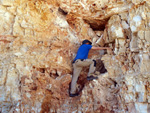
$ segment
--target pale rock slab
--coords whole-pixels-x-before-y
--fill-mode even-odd
[[[149,34],[150,26],[150,8],[149,10],[150,2],[147,0],[70,0],[46,0],[42,1],[38,0],[0,0],[0,15],[1,19],[0,34],[0,112],[5,113],[16,113],[29,112],[44,113],[61,112],[70,113],[77,112],[79,113],[84,112],[99,113],[103,112],[108,113],[123,113],[127,112],[134,113],[149,113],[150,93],[150,76],[149,72],[150,68],[149,64],[150,46]],[[91,40],[93,45],[110,47],[114,53],[110,55],[106,54],[106,52],[101,52],[106,55],[102,55],[100,51],[91,53],[90,51],[89,58],[100,59],[101,57],[107,70],[107,73],[97,75],[100,79],[88,82],[86,80],[88,69],[83,70],[79,79],[78,84],[82,86],[83,89],[78,97],[71,98],[68,94],[69,84],[71,82],[72,72],[72,62],[81,43],[85,39]]]

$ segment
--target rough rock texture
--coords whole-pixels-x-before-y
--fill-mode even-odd
[[[83,113],[150,113],[150,0],[0,0],[0,16],[1,20],[0,33],[0,112],[5,113]],[[68,89],[72,74],[72,61],[80,44],[83,39],[88,39],[92,41],[93,45],[98,46],[108,46],[113,49],[114,54],[106,54],[102,56],[103,51],[90,51],[89,57],[98,60],[102,57],[102,59],[107,69],[108,73],[102,74],[98,74],[99,79],[90,82],[86,81],[86,77],[88,69],[84,69],[82,72],[78,82],[82,87],[83,89],[79,96],[72,98],[68,96]],[[97,67],[97,71],[99,71],[99,67]]]

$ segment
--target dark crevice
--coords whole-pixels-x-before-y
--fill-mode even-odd
[[[113,79],[111,77],[110,79],[114,84],[115,88],[116,87],[118,83],[116,83],[118,82]]]
[[[94,20],[87,19],[83,19],[85,22],[89,24],[91,28],[95,31],[104,31],[105,27],[105,26],[107,23],[109,19],[108,17],[108,19],[100,20],[96,20],[92,19]]]
[[[106,73],[107,71],[107,69],[105,67],[103,62],[99,59],[95,62],[97,63],[96,70],[97,71],[101,73],[102,75],[102,73]]]
[[[59,7],[58,10],[62,15],[67,15],[69,13],[65,11]]]
[[[56,70],[56,73],[49,72],[51,73],[49,74],[51,78],[52,77],[54,79],[55,79],[60,76],[58,74]]]

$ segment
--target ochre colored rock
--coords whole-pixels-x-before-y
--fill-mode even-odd
[[[39,113],[74,113],[78,112],[89,113],[122,113],[126,112],[133,113],[149,113],[150,95],[150,0],[1,0],[0,3],[0,65],[0,113],[24,113],[28,112]],[[79,96],[75,97],[69,97],[69,85],[72,78],[72,62],[81,43],[85,39],[91,40],[93,46],[110,47],[113,51],[90,51],[89,58],[95,59],[98,63],[97,67],[97,71],[93,76],[98,76],[98,80],[88,81],[86,80],[88,68],[83,69],[77,83],[82,89]],[[108,72],[102,74],[99,69],[101,60],[102,60]]]

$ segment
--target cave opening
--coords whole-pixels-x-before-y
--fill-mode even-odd
[[[87,23],[88,23],[93,30],[94,31],[104,31],[106,25],[109,19],[109,18],[101,20],[95,19],[90,20],[92,19],[82,19]]]
[[[95,31],[104,31],[105,27],[105,24],[99,25],[98,25],[94,23],[89,25],[91,26],[90,27]]]

